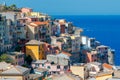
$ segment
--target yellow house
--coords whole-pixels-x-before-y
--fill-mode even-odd
[[[85,78],[84,74],[85,76],[84,67],[85,66],[71,66],[70,69],[71,70],[73,74],[77,75],[83,79],[84,80],[84,76]]]
[[[112,72],[101,72],[97,74],[95,78],[97,79],[95,80],[105,80],[109,78],[112,78]]]
[[[44,49],[43,44],[44,46],[44,43],[36,40],[32,40],[27,43],[26,44],[26,55],[30,55],[31,56],[33,60],[40,60],[45,59]]]
[[[51,17],[47,15],[39,12],[29,12],[25,13],[26,15],[26,16],[30,17],[28,16],[33,16],[34,17],[46,19],[46,18],[50,18]]]
[[[42,13],[38,12],[31,12],[31,14],[30,12],[31,16],[39,17],[42,16]]]

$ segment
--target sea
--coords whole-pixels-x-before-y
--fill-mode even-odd
[[[64,19],[69,22],[73,22],[74,26],[81,28],[84,30],[83,35],[86,36],[94,38],[96,38],[97,42],[98,41],[103,45],[109,46],[111,49],[115,49],[115,53],[114,62],[116,66],[120,66],[120,15],[52,15],[53,18],[62,19]]]

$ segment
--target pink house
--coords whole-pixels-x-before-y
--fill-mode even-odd
[[[48,69],[48,73],[50,74],[59,73],[60,74],[64,72],[62,71],[68,71],[69,69],[69,67],[67,66],[56,64],[53,62],[49,62],[46,60],[37,60],[39,61],[32,62],[32,67],[35,68],[41,68]]]
[[[21,11],[22,13],[26,13],[34,11],[30,8],[22,8]]]
[[[48,55],[47,56],[47,60],[41,60],[33,61],[31,66],[34,68],[32,69],[39,68],[47,69],[49,74],[53,74],[56,73],[61,74],[70,70],[70,57],[71,55],[70,54],[66,52],[62,52],[62,53],[55,55],[52,54]]]

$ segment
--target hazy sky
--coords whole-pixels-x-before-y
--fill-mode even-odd
[[[120,15],[120,0],[0,0],[0,2],[2,2],[7,1],[5,2],[9,5],[11,4],[15,4],[19,7],[29,7],[34,9],[34,11],[40,11],[48,14],[55,15],[53,14],[72,15],[81,15],[79,14],[86,15]]]

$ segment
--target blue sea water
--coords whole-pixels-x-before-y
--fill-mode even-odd
[[[101,44],[109,46],[113,49],[115,49],[115,65],[120,66],[120,15],[78,15],[80,16],[76,15],[78,16],[74,15],[66,15],[68,16],[62,15],[63,16],[59,15],[55,16],[57,15],[53,16],[52,17],[60,19],[66,19],[68,21],[73,22],[73,24],[77,27],[83,28],[84,32],[83,35],[85,35],[89,37],[92,37],[97,38],[95,39],[101,42]]]

